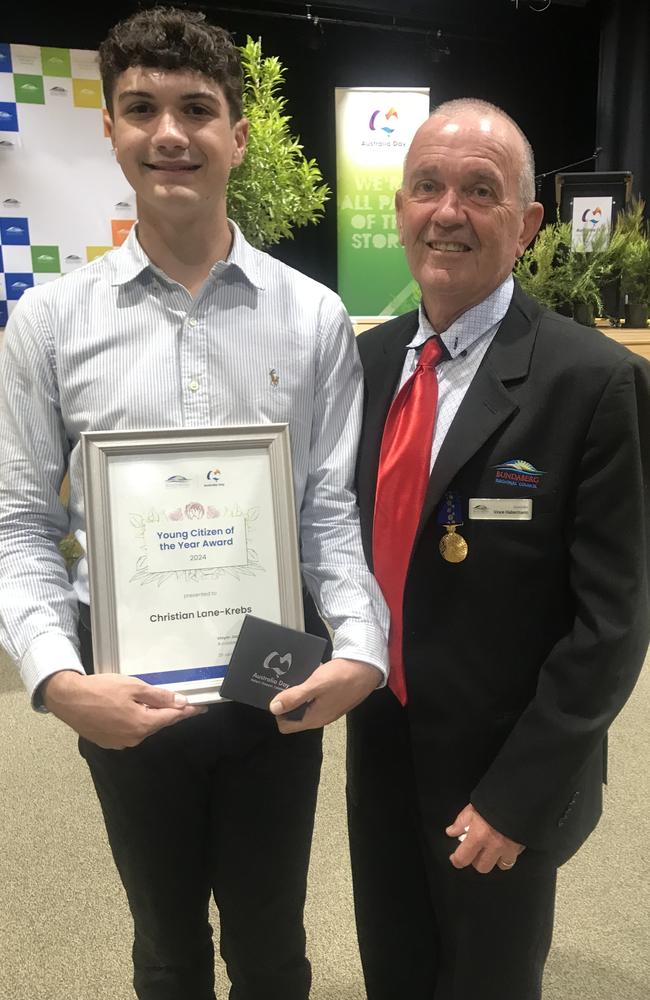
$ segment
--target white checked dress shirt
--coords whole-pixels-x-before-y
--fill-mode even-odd
[[[135,227],[123,246],[69,275],[25,293],[7,325],[0,364],[0,642],[20,665],[23,680],[31,695],[45,678],[59,669],[82,669],[76,649],[77,599],[88,602],[87,565],[82,559],[70,582],[56,545],[70,528],[84,541],[84,515],[80,442],[81,431],[235,425],[286,421],[290,428],[303,577],[321,613],[334,630],[334,655],[364,660],[386,672],[387,609],[364,560],[352,486],[362,406],[362,375],[350,324],[337,294],[250,246],[232,223],[234,238],[229,260],[216,263],[196,299],[152,264],[138,243]],[[60,505],[59,487],[69,466],[71,492],[69,512]]]
[[[488,348],[492,341],[510,305],[514,288],[514,279],[510,276],[483,301],[460,316],[440,337],[448,352],[449,359],[439,362],[436,368],[438,380],[438,401],[434,437],[432,442],[431,463],[432,468],[451,424]],[[398,391],[416,367],[419,348],[436,332],[431,325],[421,303],[419,311],[419,327],[408,347]]]

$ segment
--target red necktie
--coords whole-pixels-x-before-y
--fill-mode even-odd
[[[402,705],[406,705],[407,697],[403,657],[403,601],[404,585],[430,473],[431,452],[438,397],[438,383],[435,368],[442,355],[442,347],[438,337],[432,337],[424,345],[415,371],[399,391],[389,410],[382,439],[375,502],[373,532],[373,556],[374,572],[390,610],[389,658],[390,662],[389,686]]]

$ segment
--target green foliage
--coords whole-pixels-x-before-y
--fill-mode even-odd
[[[515,267],[515,274],[525,291],[546,306],[565,313],[568,306],[589,305],[597,315],[603,311],[602,288],[606,282],[615,278],[619,272],[626,240],[625,234],[617,228],[611,234],[607,229],[598,230],[589,241],[590,250],[585,249],[586,240],[583,236],[583,246],[572,247],[572,223],[561,223],[559,219],[540,230],[535,242],[525,253]]]
[[[637,196],[632,196],[626,209],[618,213],[616,224],[616,228],[626,236],[635,236],[643,231],[644,227],[644,223],[645,201]]]
[[[624,238],[620,264],[621,276],[621,291],[628,296],[629,302],[649,306],[650,302],[650,228],[645,221],[645,203],[643,199],[634,197],[625,211],[620,213],[617,219],[617,229]]]
[[[646,237],[640,235],[639,238],[631,239],[627,243],[623,259],[622,274],[622,292],[628,296],[629,302],[645,305],[650,305],[650,240]]]
[[[554,223],[550,223],[541,229],[535,241],[517,262],[514,273],[525,292],[535,298],[546,307],[556,309],[570,300],[564,287],[562,266],[566,261],[569,251],[571,239],[571,224],[561,223],[558,218]]]
[[[284,81],[285,69],[276,57],[263,57],[261,43],[248,37],[245,45],[240,48],[244,73],[244,114],[250,122],[248,147],[243,163],[232,172],[228,192],[229,213],[252,244],[259,248],[270,246],[287,237],[292,237],[292,228],[319,221],[330,192],[315,161],[304,156],[299,139],[290,133],[291,117],[284,113],[287,100],[278,93]]]
[[[73,534],[68,534],[60,543],[59,548],[65,560],[66,565],[69,569],[84,553],[83,550]]]
[[[566,273],[567,290],[570,291],[570,301],[576,304],[591,305],[596,315],[603,315],[602,289],[604,284],[616,277],[620,269],[621,255],[625,237],[616,229],[610,232],[606,229],[601,229],[592,235],[589,244],[590,250],[584,249],[586,241],[583,235],[583,246],[572,249],[567,258]]]

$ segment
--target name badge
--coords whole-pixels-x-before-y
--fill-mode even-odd
[[[532,520],[533,499],[525,498],[497,499],[478,498],[469,499],[468,514],[470,520]]]

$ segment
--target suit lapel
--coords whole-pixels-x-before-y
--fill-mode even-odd
[[[385,422],[403,367],[406,349],[418,329],[418,312],[412,312],[385,324],[362,336],[359,343],[364,369],[366,392],[363,434],[359,452],[357,471],[358,499],[362,517],[362,527],[368,555],[381,441]]]
[[[430,477],[416,540],[429,517],[433,514],[443,493],[460,470],[498,428],[519,409],[507,386],[526,378],[542,311],[538,305],[524,294],[516,283],[512,303],[474,378],[448,431]],[[359,344],[365,372],[366,390],[364,429],[359,455],[357,483],[366,555],[369,556],[376,484],[383,427],[403,365],[406,347],[417,331],[418,313],[414,312],[387,323],[361,338]]]
[[[416,540],[426,522],[434,512],[445,490],[460,470],[499,427],[517,411],[518,407],[507,387],[509,383],[523,379],[527,376],[541,312],[539,308],[515,286],[512,303],[470,386],[448,431],[433,468],[426,494]]]

